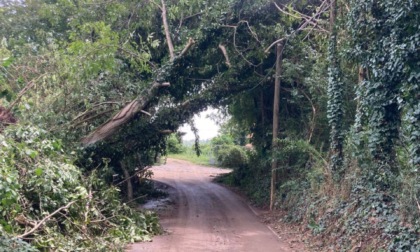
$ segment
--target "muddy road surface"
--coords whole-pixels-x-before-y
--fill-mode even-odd
[[[174,203],[169,206],[169,211],[161,217],[161,222],[166,234],[154,237],[152,242],[133,244],[128,251],[133,252],[147,251],[184,252],[195,252],[206,251],[252,252],[297,251],[290,248],[287,242],[283,241],[265,225],[259,219],[256,212],[238,195],[222,186],[212,182],[213,178],[220,174],[229,172],[229,170],[195,165],[186,161],[168,159],[166,165],[153,167],[154,179],[165,184],[169,185],[170,200]]]

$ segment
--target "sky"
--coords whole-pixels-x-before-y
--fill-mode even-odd
[[[210,139],[218,135],[218,131],[220,128],[214,121],[209,118],[207,118],[208,115],[212,113],[217,113],[217,109],[210,108],[205,111],[204,111],[199,114],[194,116],[195,127],[196,126],[198,130],[200,140],[205,140]],[[195,139],[195,137],[191,130],[190,126],[188,124],[184,124],[184,125],[180,127],[179,131],[186,132],[186,135],[182,136],[184,141],[193,140]]]

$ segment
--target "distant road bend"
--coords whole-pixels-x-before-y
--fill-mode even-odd
[[[155,237],[151,243],[136,243],[131,246],[130,252],[150,251],[157,252],[161,251],[170,252],[228,251],[233,252],[270,252],[293,251],[286,242],[280,240],[268,227],[264,225],[240,197],[222,186],[211,182],[212,178],[219,174],[229,172],[225,169],[199,166],[185,161],[168,159],[166,165],[153,167],[154,179],[171,186],[170,196],[175,203],[174,208],[169,215],[162,218],[163,228],[170,234]]]

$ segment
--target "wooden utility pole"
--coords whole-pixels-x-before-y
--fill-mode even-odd
[[[280,89],[281,83],[280,81],[282,68],[282,59],[283,45],[283,41],[280,41],[276,47],[276,61],[275,84],[274,98],[273,113],[273,121],[272,144],[272,156],[271,179],[270,202],[270,211],[272,211],[274,206],[276,187],[276,178],[278,162],[276,156],[276,151],[278,148],[277,138],[278,138],[279,114],[280,93]]]
[[[337,12],[337,5],[336,0],[330,0],[331,7],[330,8],[330,32],[332,33],[334,28]]]

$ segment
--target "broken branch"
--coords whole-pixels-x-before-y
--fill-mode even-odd
[[[7,112],[10,112],[15,105],[20,101],[23,95],[35,85],[37,81],[45,76],[45,74],[38,76],[37,78],[31,81],[21,90],[17,96],[17,98],[11,103],[7,109]]]
[[[140,174],[145,172],[151,168],[151,166],[148,166],[136,172],[132,175],[128,177],[116,184],[116,186],[118,186],[124,183],[128,180],[134,177],[139,175]]]
[[[70,206],[76,202],[77,201],[71,201],[66,205],[59,208],[52,213],[48,215],[34,226],[32,229],[25,233],[16,237],[16,238],[21,239],[31,234],[35,231],[45,222],[53,216],[62,210],[69,208]]]
[[[123,125],[127,123],[132,119],[145,108],[157,93],[158,89],[162,87],[170,86],[169,82],[160,83],[154,82],[150,89],[146,90],[140,97],[134,100],[128,104],[110,120],[100,126],[93,132],[88,136],[81,140],[84,145],[89,145],[93,144],[110,136],[115,132]]]
[[[227,51],[224,45],[220,44],[219,43],[219,47],[223,54],[225,58],[226,65],[229,67],[231,67],[231,65],[228,54],[227,55]]]
[[[146,111],[142,110],[140,110],[140,112],[147,115],[151,117],[152,115]]]
[[[188,42],[187,44],[181,52],[178,57],[182,57],[192,46],[195,42],[192,38],[189,38]]]

